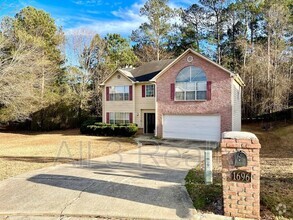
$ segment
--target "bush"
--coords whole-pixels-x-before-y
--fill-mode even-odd
[[[90,118],[89,118],[81,124],[80,129],[81,133],[84,134],[88,134],[90,133],[90,129],[86,127],[88,126],[95,125],[93,124],[98,123],[102,121],[103,120],[99,117],[92,117]]]
[[[108,124],[99,122],[87,121],[83,123],[80,129],[80,130],[82,134],[86,134],[100,136],[119,136],[128,137],[132,136],[137,132],[138,128],[136,124],[126,124],[122,125],[118,124]]]
[[[88,111],[82,111],[81,115],[79,116],[78,112],[75,106],[74,106],[69,103],[63,102],[58,102],[43,109],[39,111],[35,112],[30,115],[30,118],[24,121],[12,121],[5,123],[4,128],[8,130],[17,130],[40,131],[50,131],[55,130],[75,128],[80,127],[81,122],[85,121],[89,124],[93,124],[96,122],[102,121],[102,117],[93,116],[92,117]]]

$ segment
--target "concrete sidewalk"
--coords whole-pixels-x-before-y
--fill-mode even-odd
[[[195,210],[184,186],[184,179],[188,171],[202,160],[202,151],[195,147],[177,147],[150,145],[129,151],[86,161],[76,164],[67,164],[38,170],[0,182],[0,218],[15,219],[69,219],[108,218],[147,219],[200,219]]]

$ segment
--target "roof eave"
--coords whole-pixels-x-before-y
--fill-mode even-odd
[[[233,79],[234,77],[234,79],[240,86],[244,87],[245,85],[244,81],[242,79],[239,74],[234,74]]]
[[[107,77],[100,85],[100,86],[104,86],[107,81],[117,72],[119,72],[121,74],[133,83],[135,83],[135,81],[133,80],[128,76],[121,70],[119,69],[117,69]]]
[[[169,69],[176,63],[184,56],[188,53],[190,52],[199,57],[205,60],[218,67],[224,71],[230,74],[230,78],[231,77],[237,74],[235,74],[227,69],[223,67],[215,62],[209,59],[195,51],[189,48],[166,67],[158,74],[154,77],[150,80],[152,80],[156,81],[161,75]]]
[[[190,49],[188,49],[178,57],[175,59],[168,65],[155,76],[149,81],[153,81],[156,82],[157,78],[158,78],[171,67],[177,62],[179,61],[181,57],[182,57],[190,51]]]

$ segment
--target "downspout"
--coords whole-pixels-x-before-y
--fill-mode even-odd
[[[157,101],[158,93],[156,81],[154,81],[155,87],[155,137],[159,136],[158,135],[158,133],[157,129],[158,123],[157,124],[158,120],[158,105]]]
[[[136,86],[135,82],[132,82],[132,88],[133,86],[132,90],[132,94],[133,108],[133,123],[137,124],[138,126],[137,120],[136,105],[136,95],[135,97],[136,91]]]

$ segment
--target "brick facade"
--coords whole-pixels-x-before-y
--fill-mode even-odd
[[[200,114],[207,115],[221,115],[221,132],[232,130],[232,116],[231,93],[231,87],[232,79],[228,73],[216,66],[190,52],[184,56],[168,70],[164,73],[156,80],[157,90],[157,109],[156,128],[158,137],[162,137],[163,130],[162,123],[163,115],[196,115]],[[206,73],[207,80],[212,82],[211,87],[211,100],[207,101],[172,101],[170,96],[171,90],[170,84],[175,83],[178,74],[182,69],[193,64],[195,67],[201,67]],[[192,56],[194,61],[190,62],[187,61],[187,56]]]
[[[222,176],[223,190],[224,212],[226,216],[260,219],[260,165],[259,153],[261,146],[256,136],[250,133],[245,132],[226,132],[230,137],[223,137],[221,142],[222,162]],[[251,182],[237,182],[232,180],[231,172],[234,170],[239,170],[249,172],[251,173]],[[245,152],[247,156],[247,166],[241,167],[236,168],[233,163],[236,150],[241,150]],[[242,137],[237,137],[237,134],[244,134],[249,137],[244,138]],[[234,139],[233,137],[233,133],[237,133]],[[232,134],[232,136],[228,134]]]

